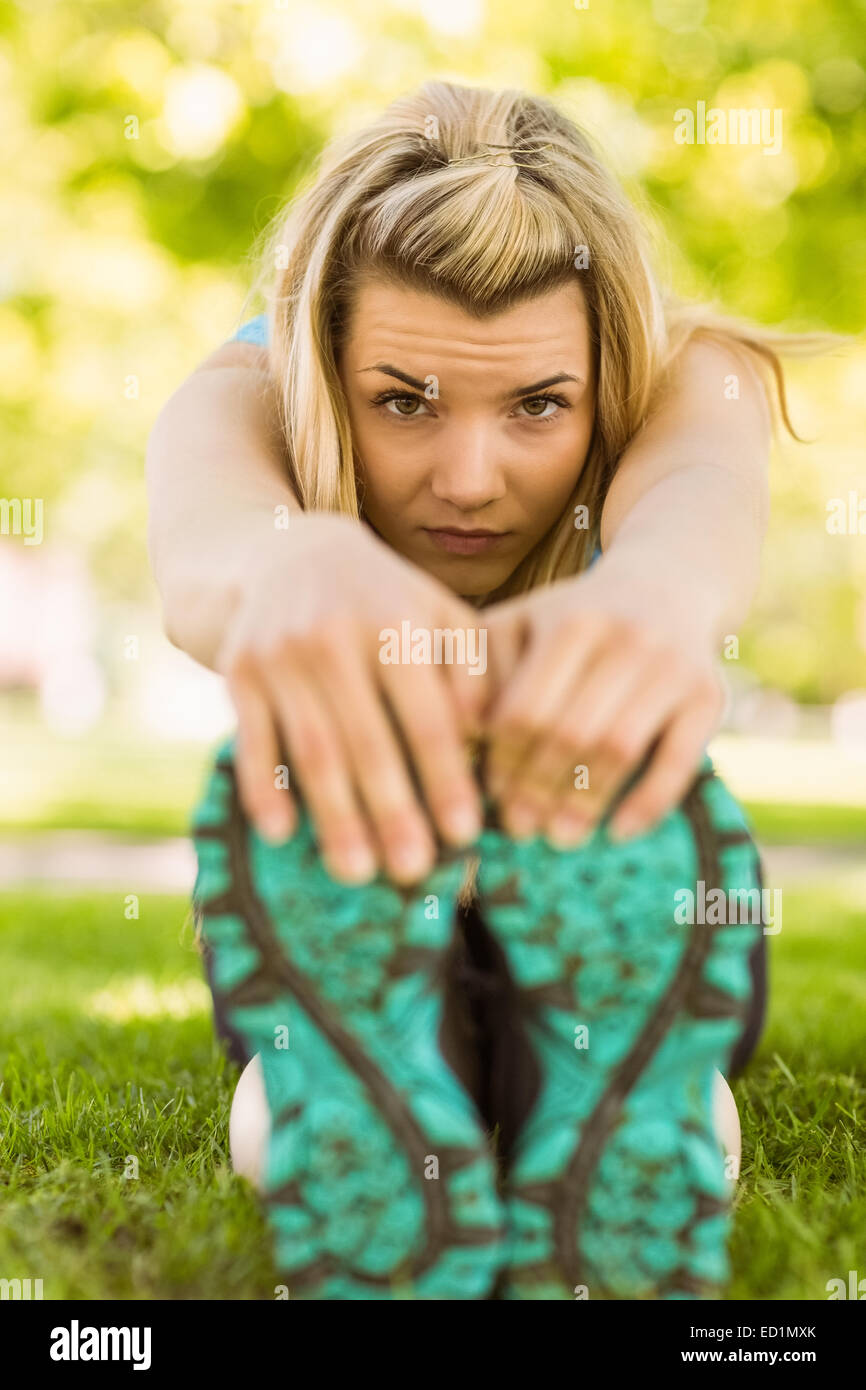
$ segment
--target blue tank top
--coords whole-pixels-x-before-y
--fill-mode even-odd
[[[269,330],[267,313],[263,313],[243,324],[230,341],[237,341],[248,342],[262,346],[267,346],[269,342]]]

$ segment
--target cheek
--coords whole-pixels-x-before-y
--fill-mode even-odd
[[[531,517],[537,518],[538,529],[545,529],[562,511],[577,483],[588,453],[592,432],[592,419],[575,421],[575,428],[557,433],[559,438],[549,441],[541,459],[536,459],[531,468],[515,469],[508,483]]]
[[[412,452],[396,431],[389,429],[376,420],[362,417],[356,421],[353,414],[351,423],[356,472],[362,489],[364,512],[379,526],[394,534],[400,529],[400,521],[424,479],[424,470],[412,462]]]

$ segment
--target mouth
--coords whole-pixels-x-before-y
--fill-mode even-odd
[[[460,555],[471,555],[480,554],[493,549],[512,534],[507,531],[494,531],[486,529],[430,528],[423,529],[436,547],[448,553]]]

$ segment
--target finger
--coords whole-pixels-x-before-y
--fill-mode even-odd
[[[474,787],[480,792],[480,780],[485,744],[485,715],[490,702],[492,688],[489,668],[482,671],[479,665],[477,675],[454,662],[443,669],[442,675],[456,712],[458,731],[464,757],[470,769]],[[460,844],[475,838],[476,831],[466,814],[466,834],[462,839],[447,829],[431,810],[431,814],[438,830],[444,839]]]
[[[525,653],[530,637],[529,612],[525,598],[503,601],[485,611],[488,634],[488,649],[491,692],[491,710],[500,693],[511,679],[519,661]]]
[[[554,804],[564,786],[576,777],[578,766],[593,764],[594,775],[585,787],[591,794],[583,798],[583,810],[592,809],[614,779],[620,778],[623,762],[632,756],[633,735],[629,721],[622,717],[636,689],[643,695],[648,674],[645,653],[623,646],[615,633],[609,633],[605,644],[598,648],[567,692],[560,709],[546,721],[546,726],[517,768],[502,795],[506,818],[510,804],[532,809],[539,826],[553,813]],[[607,742],[599,748],[600,740],[606,737]]]
[[[262,688],[250,672],[238,672],[227,677],[227,686],[237,713],[238,725],[235,760],[239,797],[246,814],[260,835],[271,843],[282,843],[293,834],[297,826],[297,810],[290,789],[277,786],[277,771],[281,761],[280,742],[272,711]]]
[[[481,826],[481,810],[479,790],[471,774],[467,749],[461,736],[454,706],[440,667],[400,664],[381,668],[381,684],[403,734],[431,816],[444,839],[456,845],[464,845],[478,836]]]
[[[359,649],[347,644],[326,644],[320,641],[315,649],[316,659],[315,683],[332,714],[346,750],[353,779],[390,876],[400,882],[415,882],[429,872],[435,859],[436,848],[426,814],[415,793],[403,751],[396,736],[383,701],[383,694],[374,681]],[[346,691],[351,691],[351,701],[346,700]]]
[[[276,712],[294,775],[300,784],[319,844],[320,851],[330,873],[338,880],[355,883],[369,880],[377,870],[377,858],[354,790],[342,739],[319,692],[299,672],[298,661],[284,658],[269,667],[267,678],[271,703]]]
[[[586,749],[598,746],[613,724],[618,723],[627,703],[632,701],[632,696],[658,677],[671,686],[670,662],[658,642],[636,625],[618,623],[607,629],[603,639],[595,648],[592,660],[586,664],[568,712],[568,734]]]
[[[651,745],[661,734],[676,710],[683,703],[682,686],[665,662],[653,677],[643,677],[635,692],[613,711],[609,726],[600,730],[597,746],[586,754],[584,762],[575,766],[574,788],[559,795],[545,827],[546,836],[559,847],[575,847],[586,839],[623,784],[645,757]]]
[[[713,694],[708,687],[697,699],[691,700],[669,724],[636,787],[628,793],[612,819],[608,832],[612,839],[624,840],[643,833],[650,828],[679,803],[694,775],[707,741],[714,729],[722,705],[718,690]]]
[[[476,622],[465,629],[466,661],[452,661],[442,667],[442,672],[456,708],[460,732],[463,737],[476,737],[480,734],[481,726],[492,693],[492,675],[489,656],[489,631],[487,625]]]
[[[592,658],[603,637],[603,624],[589,615],[582,615],[567,626],[529,646],[488,720],[490,747],[488,777],[490,789],[495,796],[504,796],[509,782],[527,758],[533,745],[550,725],[561,707],[568,692]]]

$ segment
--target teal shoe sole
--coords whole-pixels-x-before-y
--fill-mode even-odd
[[[263,1186],[278,1260],[292,1299],[479,1299],[489,1297],[506,1255],[504,1209],[496,1190],[496,1165],[474,1102],[439,1052],[443,970],[467,855],[446,851],[425,883],[405,892],[382,879],[357,887],[337,883],[324,870],[305,813],[296,834],[283,846],[271,847],[250,830],[238,802],[230,745],[221,751],[193,824],[199,870],[194,894],[204,937],[212,949],[212,985],[230,1026],[240,1034],[250,1055],[261,1054],[271,1128]]]
[[[749,957],[762,931],[758,902],[721,913],[722,923],[682,923],[685,890],[748,890],[761,888],[760,860],[742,811],[705,759],[685,801],[650,833],[622,845],[611,842],[603,826],[577,851],[556,851],[540,839],[516,842],[491,827],[482,836],[479,886],[482,915],[506,952],[510,972],[520,988],[529,1037],[541,1070],[541,1091],[515,1145],[508,1180],[511,1251],[506,1297],[522,1299],[671,1299],[716,1297],[727,1276],[728,1214],[732,1187],[713,1124],[712,1094],[715,1069],[724,1071],[741,1030],[750,992]]]

